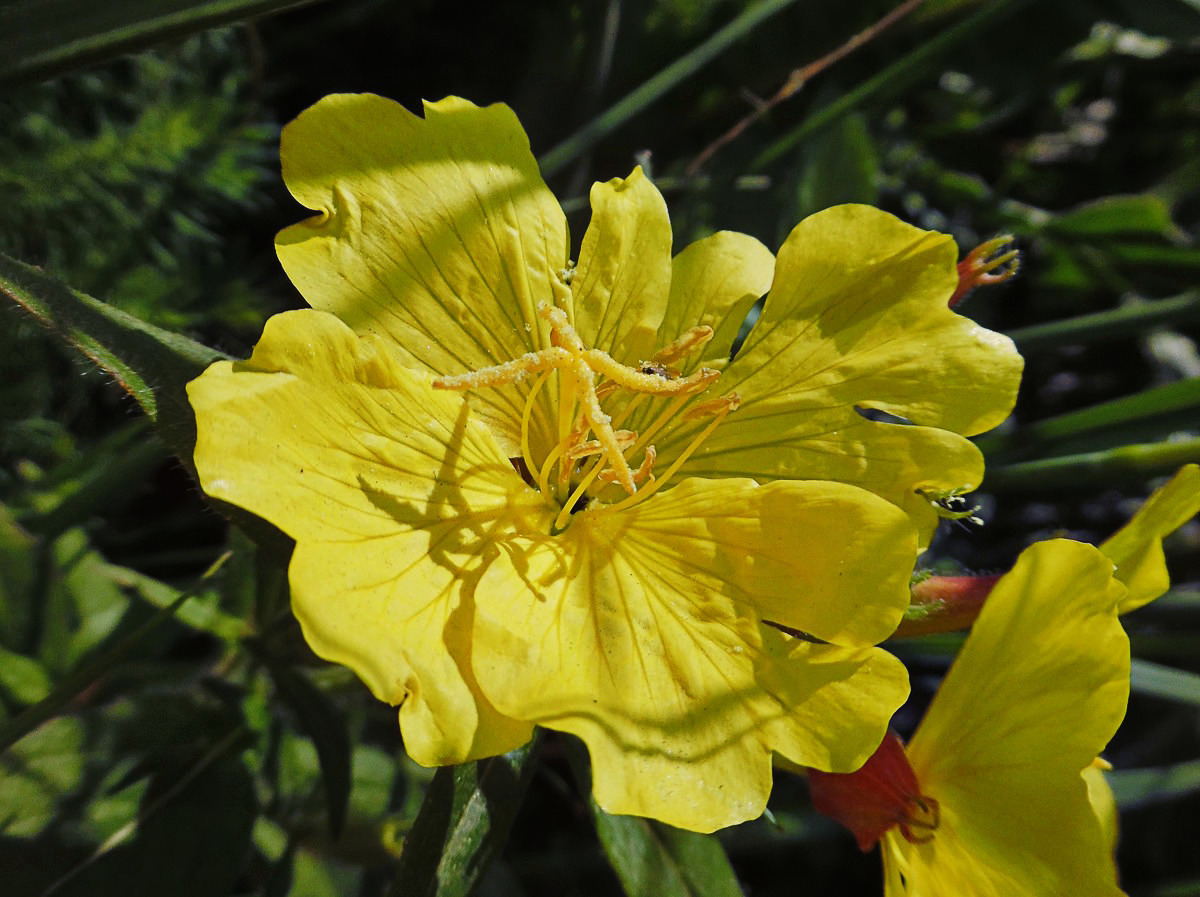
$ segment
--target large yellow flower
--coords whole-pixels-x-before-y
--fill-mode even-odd
[[[1130,644],[1116,616],[1126,588],[1113,576],[1113,562],[1093,546],[1062,539],[1031,545],[990,594],[970,634],[909,744],[903,749],[891,734],[861,772],[843,776],[812,773],[814,804],[852,828],[864,850],[881,838],[887,897],[1025,897],[1118,895],[1111,837],[1088,795],[1092,765],[1123,719],[1129,692]],[[1108,791],[1095,780],[1100,804]]]
[[[283,174],[295,198],[321,214],[279,234],[281,264],[313,308],[272,317],[249,361],[214,365],[188,388],[197,418],[196,463],[205,491],[269,519],[297,540],[290,571],[293,607],[314,650],[355,670],[379,698],[398,705],[407,750],[423,765],[460,762],[518,747],[537,724],[577,734],[590,747],[597,801],[609,811],[652,816],[682,827],[708,830],[758,815],[769,791],[771,752],[819,769],[853,769],[869,755],[908,688],[901,664],[872,646],[892,632],[906,604],[911,563],[935,521],[937,499],[977,485],[980,456],[965,438],[1002,420],[1014,397],[1021,362],[1008,342],[945,308],[957,282],[954,243],[864,206],[839,207],[801,223],[775,258],[750,236],[720,232],[671,257],[672,237],[663,199],[641,171],[592,188],[592,219],[572,268],[565,217],[539,175],[526,138],[510,109],[450,99],[426,105],[424,119],[376,96],[332,96],[305,112],[283,132]],[[727,361],[747,309],[770,287],[770,296],[742,352]],[[890,412],[913,425],[869,421],[858,408]]]

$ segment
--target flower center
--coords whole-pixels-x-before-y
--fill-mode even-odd
[[[618,362],[602,350],[585,346],[562,309],[541,303],[537,313],[551,325],[551,346],[505,363],[456,376],[437,377],[432,384],[438,389],[464,390],[503,386],[535,373],[539,375],[525,401],[521,428],[522,463],[530,478],[550,505],[560,510],[553,529],[560,532],[568,523],[572,513],[585,507],[593,494],[613,482],[620,486],[628,496],[608,507],[612,510],[626,509],[660,489],[740,401],[736,393],[705,401],[692,401],[718,379],[719,372],[705,367],[685,377],[669,366],[704,345],[713,336],[711,327],[695,326],[636,368]],[[559,374],[558,440],[541,459],[535,459],[530,447],[529,430],[534,404],[552,372]],[[651,440],[671,424],[711,416],[709,424],[693,439],[660,477],[652,471],[657,452]],[[640,433],[621,427],[647,398],[668,399]],[[604,403],[621,391],[633,394],[614,418],[604,410]],[[629,461],[642,451],[642,460],[635,470]]]

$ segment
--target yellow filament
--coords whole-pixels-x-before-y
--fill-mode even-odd
[[[539,466],[533,460],[529,446],[529,430],[532,411],[536,399],[551,372],[547,370],[541,374],[535,382],[526,400],[522,415],[521,434],[521,444],[522,456],[527,469],[535,481],[540,479],[541,474]]]
[[[728,407],[716,414],[714,418],[696,438],[692,441],[672,464],[661,478],[657,478],[635,494],[615,504],[601,510],[606,513],[621,511],[633,506],[647,499],[666,483],[690,457],[703,441],[710,435],[729,413]]]
[[[538,482],[539,490],[543,496],[549,496],[549,475],[554,463],[565,450],[565,443],[561,442],[552,448],[544,460],[542,468],[538,478]]]
[[[616,472],[601,463],[597,463],[590,468],[572,493],[556,518],[553,527],[553,531],[558,532],[564,528],[576,504],[581,498],[587,489],[597,477],[604,479],[606,474],[612,479],[616,479]],[[641,466],[633,475],[634,481],[640,481],[650,477],[653,483],[653,478],[650,472],[656,455],[653,445],[646,448],[645,457]]]

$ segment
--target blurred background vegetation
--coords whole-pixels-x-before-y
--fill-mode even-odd
[[[415,108],[449,93],[514,107],[580,240],[589,184],[647,166],[669,200],[678,247],[717,228],[746,231],[774,247],[802,216],[840,201],[872,202],[916,224],[953,233],[964,251],[999,232],[1016,234],[1024,258],[1019,279],[972,295],[963,313],[1016,338],[1028,363],[1014,419],[979,441],[989,458],[981,527],[947,526],[925,561],[946,570],[1003,571],[1028,542],[1056,534],[1097,542],[1117,528],[1161,477],[1200,454],[1200,4],[1195,0],[931,0],[804,84],[691,173],[698,154],[787,83],[788,74],[834,49],[894,8],[892,0],[608,0],[507,3],[366,0],[82,3],[78,0],[9,0],[0,13],[0,251],[135,317],[234,356],[246,355],[268,315],[303,304],[274,261],[273,233],[305,215],[281,187],[277,146],[280,126],[329,91],[375,91]],[[0,313],[0,862],[5,894],[227,895],[458,894],[478,879],[481,895],[879,895],[879,858],[859,855],[849,835],[810,811],[803,781],[780,773],[769,816],[706,839],[600,813],[588,803],[586,757],[567,737],[546,736],[536,762],[496,761],[471,774],[498,776],[505,798],[471,836],[494,861],[440,880],[418,867],[440,853],[436,800],[459,814],[472,793],[469,775],[439,778],[405,760],[394,716],[346,671],[323,664],[308,652],[286,607],[286,540],[266,527],[233,528],[207,504],[171,447],[119,384],[7,301]],[[1127,619],[1136,658],[1130,715],[1108,754],[1122,814],[1122,882],[1131,895],[1200,896],[1200,525],[1194,522],[1167,541],[1173,592]],[[914,697],[896,724],[907,735],[960,641],[952,635],[894,643],[914,674]],[[414,847],[397,873],[399,846],[416,824],[410,845],[435,843],[425,860]]]

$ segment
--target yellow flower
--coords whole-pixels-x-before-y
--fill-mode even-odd
[[[862,773],[843,776],[811,775],[815,805],[851,826],[864,849],[881,837],[887,897],[1023,897],[1120,895],[1112,855],[1112,821],[1093,807],[1089,785],[1098,809],[1111,797],[1091,767],[1123,719],[1129,692],[1130,645],[1116,615],[1126,589],[1114,578],[1112,561],[1092,546],[1064,539],[1033,544],[996,586],[910,743],[903,749],[892,735]]]
[[[983,466],[967,436],[991,426],[1008,414],[1021,368],[1012,344],[946,309],[957,280],[953,242],[861,205],[832,209],[798,225],[776,258],[748,235],[716,233],[671,258],[672,233],[662,196],[640,171],[592,188],[592,219],[572,268],[565,216],[544,184],[513,112],[452,98],[426,105],[424,119],[376,96],[332,96],[284,129],[284,177],[295,198],[321,214],[280,233],[276,248],[286,272],[313,308],[272,317],[249,361],[214,365],[188,388],[197,419],[196,465],[206,492],[270,519],[297,541],[289,573],[295,613],[316,653],[352,667],[379,698],[398,705],[406,749],[423,765],[461,762],[516,748],[539,725],[577,734],[591,750],[596,798],[608,811],[653,816],[680,827],[709,830],[758,815],[769,791],[771,753],[822,769],[852,769],[867,758],[908,689],[902,665],[873,646],[892,632],[905,607],[912,562],[935,522],[938,499],[976,486]],[[747,310],[770,287],[760,320],[734,362],[729,353]],[[868,420],[857,408],[903,416],[911,427]]]

